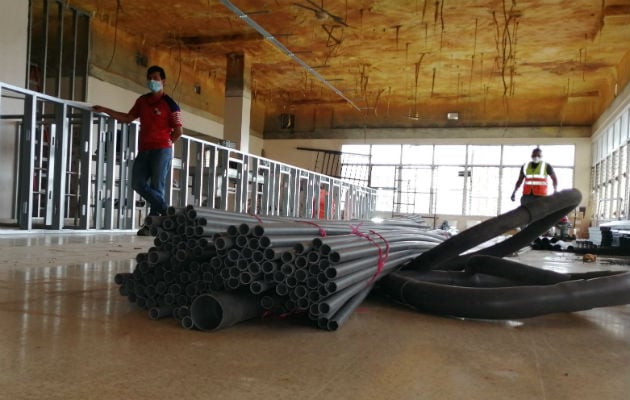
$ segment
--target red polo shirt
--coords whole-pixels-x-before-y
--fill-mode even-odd
[[[179,126],[182,126],[181,113],[180,108],[174,100],[165,94],[156,99],[151,92],[141,96],[137,99],[129,114],[140,120],[139,151],[167,148],[172,145],[171,138],[171,134],[172,130]]]

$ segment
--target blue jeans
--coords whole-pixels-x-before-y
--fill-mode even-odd
[[[151,204],[149,215],[160,215],[165,213],[167,206],[164,198],[165,182],[168,172],[170,169],[172,157],[172,148],[167,148],[142,151],[138,153],[133,163],[132,174],[132,188],[146,200]]]

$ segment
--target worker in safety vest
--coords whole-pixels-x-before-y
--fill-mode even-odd
[[[328,191],[325,185],[320,185],[319,200],[319,207],[317,207],[317,198],[313,198],[313,217],[318,216],[319,219],[326,219],[326,203],[328,196]],[[331,212],[334,217],[336,209],[336,204],[333,198],[331,206]]]
[[[546,196],[548,193],[548,176],[552,180],[554,192],[557,191],[557,178],[552,166],[542,160],[542,150],[538,147],[533,150],[531,155],[532,161],[522,166],[520,173],[510,200],[515,201],[515,194],[523,182],[523,194],[520,200],[521,206],[540,196]]]

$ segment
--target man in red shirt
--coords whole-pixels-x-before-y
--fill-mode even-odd
[[[151,92],[140,96],[128,113],[121,112],[97,105],[93,106],[94,111],[106,113],[117,120],[124,123],[130,123],[136,119],[140,119],[139,150],[133,162],[132,177],[132,188],[151,204],[149,215],[164,215],[167,207],[164,197],[165,182],[171,163],[173,153],[172,144],[180,138],[183,133],[181,114],[180,108],[174,100],[164,93],[165,73],[160,66],[150,66],[147,71],[147,85]],[[150,235],[148,227],[144,227],[138,231],[138,235],[145,236]]]

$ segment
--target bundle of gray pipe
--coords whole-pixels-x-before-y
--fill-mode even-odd
[[[137,255],[137,265],[132,273],[118,274],[115,281],[120,284],[120,293],[139,306],[148,309],[150,318],[155,319],[173,316],[186,328],[213,330],[224,328],[241,321],[264,315],[307,315],[320,329],[335,330],[344,323],[369,292],[375,282],[423,252],[442,243],[445,237],[443,232],[432,230],[422,220],[402,218],[386,220],[378,224],[368,221],[299,220],[277,217],[261,217],[190,206],[182,209],[169,208],[166,216],[148,217],[145,221],[154,237],[154,247]]]

